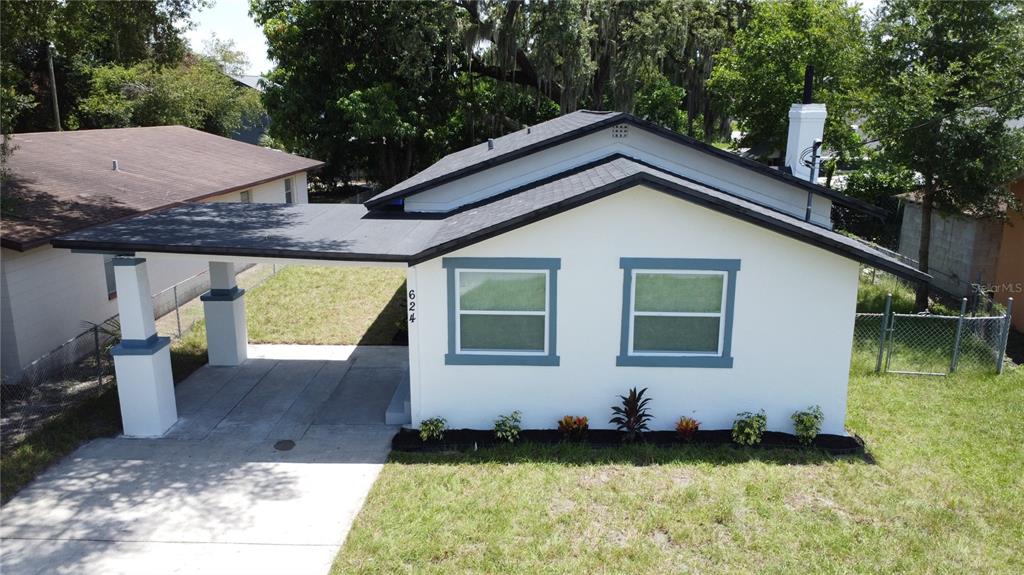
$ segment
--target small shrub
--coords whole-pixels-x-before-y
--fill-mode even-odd
[[[795,434],[802,445],[811,445],[819,433],[823,420],[823,414],[820,407],[816,405],[805,411],[797,411],[791,417],[794,423],[795,429]]]
[[[689,442],[693,440],[699,428],[700,422],[691,417],[683,416],[677,422],[675,427],[678,437],[685,442]]]
[[[441,417],[432,417],[421,422],[419,433],[422,441],[442,440],[447,427],[447,423],[445,419]]]
[[[732,438],[735,443],[742,445],[755,445],[761,443],[763,434],[766,429],[766,413],[762,410],[755,414],[748,412],[744,412],[737,414],[737,418],[734,422],[732,430]]]
[[[521,413],[518,411],[513,411],[511,414],[499,416],[495,422],[494,429],[496,437],[500,440],[506,441],[513,444],[518,438],[521,430]]]
[[[637,392],[636,388],[632,388],[627,396],[619,396],[622,401],[621,406],[613,406],[612,410],[616,415],[608,422],[616,424],[618,430],[626,432],[625,440],[634,441],[638,439],[641,432],[648,431],[648,423],[652,416],[649,412],[647,405],[652,399],[643,397],[647,389],[645,388]]]
[[[567,415],[558,421],[558,429],[566,439],[575,441],[582,440],[586,435],[589,429],[589,424],[587,416],[575,416]]]

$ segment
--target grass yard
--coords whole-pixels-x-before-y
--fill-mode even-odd
[[[467,453],[429,454],[395,453],[383,470],[334,565],[332,573],[464,573],[877,572],[957,572],[1024,573],[1024,457],[1020,441],[1024,438],[1024,367],[997,376],[962,373],[952,377],[875,376],[865,369],[869,358],[853,367],[847,426],[866,440],[871,458],[837,458],[814,452],[685,447],[662,449],[640,446],[599,452],[572,446],[512,446]]]
[[[405,269],[289,266],[270,279],[248,292],[246,298],[249,339],[251,343],[340,344],[387,345],[393,343],[396,334],[405,327],[404,290]]]

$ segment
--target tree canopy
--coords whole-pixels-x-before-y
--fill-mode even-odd
[[[870,33],[866,80],[870,89],[865,130],[882,144],[882,156],[891,164],[918,174],[922,219],[919,259],[920,269],[927,271],[929,262],[932,211],[997,215],[1008,207],[1018,207],[1006,184],[1024,172],[1024,132],[1010,127],[1009,122],[1024,115],[1024,9],[1018,1],[963,2],[956,3],[933,0],[888,0],[880,7]],[[927,286],[918,291],[918,307],[927,306]]]

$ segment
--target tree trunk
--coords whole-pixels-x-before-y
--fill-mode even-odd
[[[929,267],[930,241],[931,237],[932,217],[934,206],[934,184],[930,176],[926,181],[921,204],[921,223],[918,254],[919,270],[928,273]],[[916,294],[915,307],[917,311],[926,311],[928,307],[929,286],[928,282],[920,282],[916,288]]]

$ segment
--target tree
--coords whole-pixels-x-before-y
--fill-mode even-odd
[[[788,127],[788,111],[791,105],[800,101],[804,80],[804,70],[807,65],[815,66],[814,97],[816,102],[825,103],[829,111],[823,139],[828,148],[847,156],[859,150],[859,141],[851,125],[851,116],[856,104],[865,39],[858,7],[841,0],[794,0],[787,2],[764,2],[755,4],[752,18],[746,27],[736,33],[733,46],[723,49],[711,74],[711,91],[727,102],[727,107],[745,133],[742,143],[746,145],[767,145],[777,150],[785,150]]]
[[[182,125],[224,136],[229,136],[260,118],[264,113],[258,92],[239,86],[221,71],[219,63],[205,57],[189,56],[181,65],[156,67],[146,63],[128,67],[113,65],[97,67],[91,70],[91,89],[69,118],[71,128],[109,128],[164,125]]]
[[[234,40],[221,40],[213,33],[204,43],[203,56],[208,60],[216,64],[222,73],[230,75],[245,75],[251,63],[245,53],[237,49]]]
[[[1007,126],[1008,120],[1024,115],[1024,10],[1019,1],[951,2],[931,0],[888,0],[880,7],[870,34],[869,73],[871,83],[866,130],[880,141],[885,159],[917,174],[922,211],[918,265],[923,272],[929,270],[931,226],[934,211],[961,213],[966,210],[981,214],[998,215],[1004,208],[1018,206],[1005,184],[1024,171],[1024,134]],[[917,307],[924,310],[928,306],[929,285],[920,284],[917,291]]]
[[[79,101],[90,90],[91,67],[111,64],[130,66],[146,61],[159,65],[179,63],[188,51],[182,33],[192,9],[206,5],[206,0],[144,0],[129,2],[113,2],[98,0],[78,0],[71,2],[52,0],[27,1],[12,0],[0,2],[0,51],[3,55],[0,82],[5,90],[12,89],[17,95],[30,97],[35,105],[17,118],[10,128],[16,131],[56,130],[47,61],[49,44],[53,43],[56,52],[53,59],[59,105],[63,117],[72,112]]]
[[[328,161],[323,175],[328,177],[362,171],[385,186],[399,182],[451,147],[451,121],[460,89],[456,48],[460,43],[454,5],[431,2],[288,3],[268,0],[252,2],[250,12],[266,33],[270,55],[279,65],[269,75],[264,101],[272,118],[270,136],[295,151]]]
[[[328,161],[327,177],[361,171],[381,185],[395,184],[445,153],[581,108],[634,111],[653,121],[677,129],[703,122],[705,139],[729,127],[721,106],[711,105],[704,86],[716,50],[728,42],[746,11],[746,0],[675,0],[651,3],[568,0],[557,2],[527,2],[520,0],[454,0],[445,3],[431,2],[292,3],[281,0],[252,0],[250,13],[264,29],[276,67],[264,98],[272,119],[271,136],[291,149]]]

